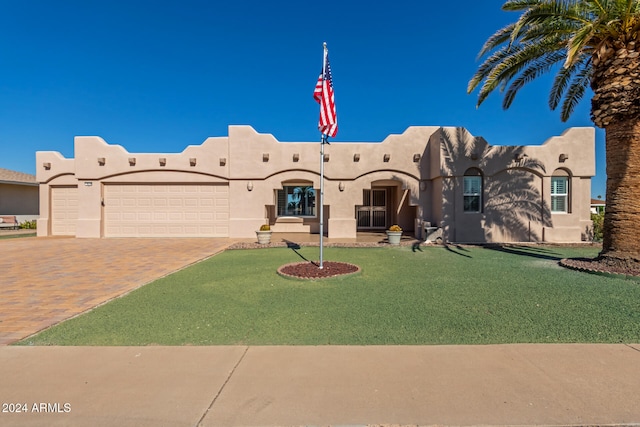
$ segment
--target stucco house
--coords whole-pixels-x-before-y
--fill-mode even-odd
[[[15,216],[20,220],[27,220],[36,219],[39,213],[39,185],[35,175],[24,173],[2,168],[0,168],[0,216],[8,215]]]
[[[606,202],[600,199],[591,199],[590,208],[590,212],[593,214],[597,214],[604,213],[606,206]]]
[[[360,230],[383,230],[397,223],[407,232],[423,238],[426,225],[437,229],[445,241],[474,243],[497,242],[575,242],[588,239],[591,180],[595,173],[595,132],[593,128],[572,128],[536,146],[490,146],[482,137],[475,137],[463,128],[410,127],[403,134],[391,135],[379,143],[333,143],[324,148],[324,231],[329,238],[354,238]],[[74,158],[65,158],[56,152],[38,152],[36,156],[41,212],[38,228],[38,236],[63,235],[94,238],[105,237],[208,236],[252,238],[261,224],[269,223],[274,232],[319,233],[320,142],[280,142],[270,134],[260,134],[249,126],[230,126],[227,137],[212,137],[177,154],[130,153],[120,145],[111,145],[97,136],[76,136]]]

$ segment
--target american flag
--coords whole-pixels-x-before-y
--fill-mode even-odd
[[[336,110],[334,99],[334,94],[330,64],[329,65],[328,50],[325,43],[324,51],[323,69],[316,84],[313,97],[320,105],[320,114],[318,126],[319,130],[325,135],[331,137],[335,137],[338,129]]]

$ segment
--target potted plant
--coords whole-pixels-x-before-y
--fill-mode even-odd
[[[401,238],[402,234],[402,229],[400,226],[396,225],[392,225],[386,232],[388,239],[389,243],[393,245],[399,245],[400,243]]]
[[[259,231],[256,231],[258,242],[260,244],[269,244],[271,240],[271,236],[272,230],[271,232],[269,224],[264,224],[260,227]]]

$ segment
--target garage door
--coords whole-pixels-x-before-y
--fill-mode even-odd
[[[154,185],[148,184],[140,185],[110,184],[104,186],[104,212],[105,224],[104,233],[106,237],[228,237],[229,219],[229,188],[227,184],[195,185]]]
[[[51,187],[51,234],[60,236],[63,235],[76,236],[76,227],[78,215],[78,191],[77,187]]]

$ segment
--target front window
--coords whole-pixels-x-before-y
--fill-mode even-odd
[[[277,210],[278,216],[316,217],[315,198],[315,189],[311,186],[284,186],[282,190],[277,190]]]
[[[464,176],[463,186],[464,206],[464,212],[481,212],[481,204],[482,182],[482,176]]]
[[[555,213],[568,213],[568,177],[562,176],[556,176],[551,178],[551,211]]]

